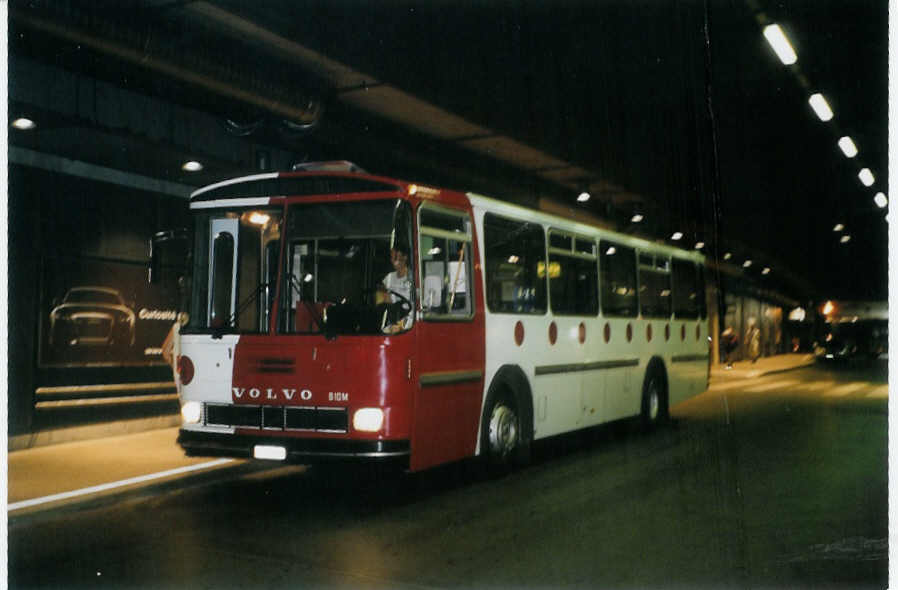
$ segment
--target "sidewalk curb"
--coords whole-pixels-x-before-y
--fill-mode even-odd
[[[797,365],[779,368],[760,369],[756,370],[746,369],[736,369],[729,371],[722,369],[712,370],[711,375],[712,379],[717,378],[747,379],[788,372],[800,369],[814,366],[817,360],[809,360]]]

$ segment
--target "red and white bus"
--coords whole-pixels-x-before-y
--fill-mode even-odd
[[[478,454],[504,464],[526,461],[533,440],[637,415],[649,426],[668,417],[668,408],[707,389],[709,346],[701,255],[469,193],[433,188],[363,173],[351,165],[328,164],[293,172],[261,174],[218,183],[193,192],[189,206],[196,217],[190,319],[181,330],[177,368],[183,422],[177,442],[190,454],[278,459],[307,463],[327,459],[397,459],[414,471]],[[403,289],[383,290],[398,252],[408,257]]]

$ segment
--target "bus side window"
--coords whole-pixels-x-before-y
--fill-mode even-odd
[[[422,270],[422,295],[421,305],[426,318],[459,319],[473,317],[473,284],[468,278],[471,273],[471,223],[469,217],[463,212],[446,211],[425,207],[420,211],[420,255]]]
[[[704,298],[704,292],[701,288],[696,266],[693,262],[673,259],[673,311],[676,319],[694,319],[699,317]]]
[[[484,216],[486,293],[489,309],[495,313],[511,313],[544,314],[547,308],[547,268],[545,254],[545,237],[543,229],[539,224],[510,220],[488,213]]]
[[[639,293],[640,309],[643,317],[669,318],[671,314],[671,282],[670,259],[662,255],[640,254],[639,259]]]
[[[549,266],[550,300],[552,312],[561,315],[574,315],[595,316],[598,311],[598,287],[597,266],[594,241],[576,238],[551,229],[549,235]]]
[[[636,267],[636,254],[633,248],[602,240],[600,243],[601,291],[602,311],[604,315],[614,316],[635,317],[638,311]]]

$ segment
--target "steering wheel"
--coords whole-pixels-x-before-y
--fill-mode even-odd
[[[381,332],[385,331],[388,326],[396,323],[406,317],[412,311],[412,305],[410,299],[395,290],[385,290],[390,294],[396,297],[398,301],[386,304],[381,323]]]

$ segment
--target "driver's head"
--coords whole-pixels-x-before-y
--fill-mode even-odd
[[[390,256],[392,265],[397,271],[406,269],[408,264],[408,254],[403,247],[392,247]]]

